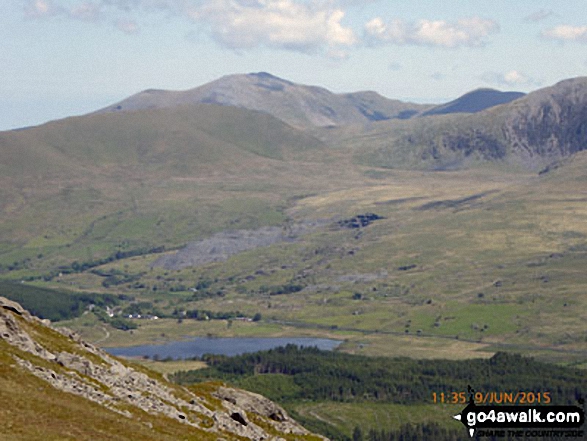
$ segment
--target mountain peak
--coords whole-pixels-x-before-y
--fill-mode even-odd
[[[453,113],[476,113],[498,105],[506,104],[526,95],[521,92],[503,92],[495,89],[487,88],[480,88],[469,92],[452,101],[433,108],[423,113],[422,116],[426,116]]]
[[[185,106],[191,106],[202,103],[238,107],[268,113],[295,127],[320,127],[350,124],[364,124],[385,119],[404,118],[405,114],[413,115],[429,108],[429,106],[407,103],[395,100],[391,100],[374,93],[336,94],[322,87],[302,85],[280,78],[267,72],[252,72],[254,73],[228,75],[199,87],[185,91],[170,91],[148,90],[130,97],[118,103],[101,110],[99,113]]]
[[[282,82],[287,84],[294,85],[294,83],[271,74],[267,72],[259,72],[255,73],[251,73],[247,74],[247,76],[252,77],[254,77],[260,80],[269,80]]]

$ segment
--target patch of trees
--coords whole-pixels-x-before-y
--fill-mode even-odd
[[[120,330],[126,331],[130,330],[137,329],[138,325],[130,320],[129,320],[119,317],[114,317],[109,319],[106,323],[110,324],[113,327]]]
[[[91,272],[99,276],[104,277],[102,284],[103,287],[108,288],[111,286],[116,286],[126,284],[128,284],[139,281],[143,274],[142,273],[136,274],[130,274],[117,270],[108,271],[96,270],[92,270]],[[144,285],[139,283],[134,285],[138,287],[144,288]]]
[[[352,441],[420,441],[439,440],[450,441],[466,441],[470,440],[464,427],[460,427],[457,429],[447,429],[434,422],[429,424],[415,424],[417,425],[407,424],[403,425],[397,430],[392,431],[378,430],[369,430],[365,435],[358,426],[353,433]],[[492,440],[492,437],[483,439]]]
[[[45,281],[50,281],[61,274],[70,274],[84,272],[90,269],[104,265],[115,261],[137,256],[165,252],[165,246],[158,246],[160,247],[145,248],[141,248],[133,250],[123,251],[118,251],[105,258],[82,262],[75,261],[68,265],[59,266],[56,270],[44,275],[36,277],[29,277],[27,280],[31,281],[37,279],[41,279]]]
[[[270,286],[263,285],[259,288],[259,292],[264,294],[268,293],[270,296],[277,295],[281,295],[295,293],[303,290],[304,286],[302,285],[291,283],[282,285]]]
[[[368,357],[289,345],[285,347],[251,354],[208,360],[210,368],[174,374],[174,380],[180,383],[191,383],[213,379],[239,384],[246,382],[247,387],[276,401],[284,403],[300,400],[355,402],[382,402],[404,404],[431,403],[432,392],[449,394],[456,391],[466,391],[469,385],[479,391],[489,391],[516,392],[521,391],[550,392],[553,404],[575,404],[581,393],[587,389],[587,377],[579,370],[542,363],[515,354],[498,353],[491,358],[461,361],[441,360],[416,360],[401,358]],[[277,382],[283,381],[284,376],[291,377],[296,388],[267,387],[268,381],[255,381],[255,376],[270,375],[264,378]]]
[[[204,310],[198,309],[183,311],[176,309],[172,315],[179,318],[185,318],[199,320],[232,320],[238,318],[251,318],[247,315],[239,311],[227,311],[229,312]],[[253,321],[260,321],[262,317],[260,313],[256,313],[251,319]]]
[[[408,264],[410,265],[406,265],[398,267],[398,270],[401,271],[407,271],[415,268],[418,266],[415,264]]]
[[[0,295],[10,299],[19,303],[32,314],[41,318],[56,321],[72,319],[81,315],[91,304],[98,308],[104,308],[119,304],[119,300],[116,296],[107,294],[75,293],[32,286],[24,284],[7,281],[0,281]]]
[[[14,261],[12,264],[0,265],[0,271],[4,269],[8,271],[16,271],[29,268],[29,264],[31,263],[31,259],[29,258],[25,258],[19,261]]]
[[[130,315],[137,315],[135,314],[144,315],[149,314],[153,315],[162,316],[162,313],[153,309],[153,304],[147,301],[138,302],[132,303],[127,306],[122,310],[122,314],[127,316]]]
[[[225,295],[224,291],[220,290],[215,291],[205,290],[201,290],[203,291],[198,291],[193,294],[191,298],[191,299],[195,301],[207,299],[209,298],[224,297]]]

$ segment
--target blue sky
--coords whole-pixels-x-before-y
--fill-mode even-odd
[[[429,0],[375,0],[367,1],[345,0],[8,0],[0,2],[0,130],[39,124],[46,121],[89,112],[148,88],[183,90],[199,86],[226,74],[266,71],[295,82],[323,86],[335,92],[374,90],[387,97],[418,102],[444,102],[478,87],[491,87],[503,90],[531,91],[567,78],[585,75],[587,68],[587,10],[584,0],[447,0],[440,2]]]

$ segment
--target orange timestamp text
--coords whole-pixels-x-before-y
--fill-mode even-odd
[[[551,404],[551,392],[541,392],[521,391],[515,392],[488,391],[486,392],[474,392],[473,397],[476,404],[519,404],[523,405],[544,404]],[[465,392],[432,392],[432,401],[436,404],[466,404],[469,399],[469,394]]]

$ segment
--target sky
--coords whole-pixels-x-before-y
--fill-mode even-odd
[[[1,0],[0,8],[0,131],[40,124],[47,121],[87,113],[114,103],[145,89],[185,90],[199,86],[225,75],[264,71],[297,83],[322,86],[336,93],[373,90],[389,98],[424,103],[446,102],[479,87],[528,92],[568,78],[587,75],[587,8],[584,0],[365,0]]]

